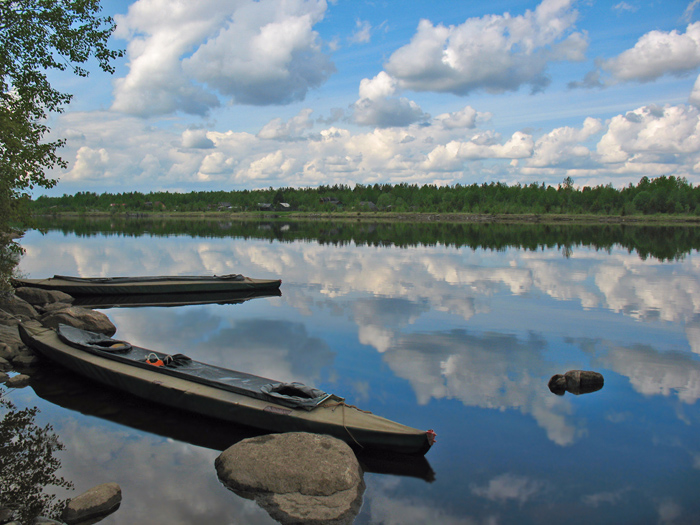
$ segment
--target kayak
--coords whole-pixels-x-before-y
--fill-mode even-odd
[[[189,293],[278,289],[281,285],[281,279],[254,279],[238,274],[230,274],[219,276],[157,276],[135,277],[79,277],[56,275],[50,278],[38,279],[13,279],[13,287],[29,286],[48,290],[55,290],[76,296],[82,295],[147,294]]]
[[[29,385],[39,397],[57,406],[151,434],[213,450],[222,451],[244,439],[262,435],[266,432],[245,425],[232,423],[169,407],[155,407],[158,416],[154,418],[154,406],[148,402],[119,390],[108,388],[62,367],[40,367],[30,376]],[[425,456],[393,453],[385,450],[359,450],[355,447],[355,453],[364,472],[416,478],[429,483],[435,481],[435,472]]]
[[[79,374],[111,387],[128,392],[155,404],[168,406],[235,423],[243,424],[269,432],[306,432],[332,435],[359,449],[384,450],[405,454],[426,454],[434,442],[435,432],[419,430],[378,416],[346,403],[344,398],[298,383],[286,383],[195,361],[182,354],[170,354],[138,347],[127,342],[62,324],[55,330],[31,321],[19,325],[20,335],[24,343],[55,362]]]

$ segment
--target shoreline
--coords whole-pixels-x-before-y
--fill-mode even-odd
[[[700,226],[700,216],[684,215],[675,216],[665,215],[655,215],[651,216],[639,215],[624,216],[612,215],[536,214],[493,214],[406,212],[253,212],[228,212],[213,211],[209,212],[158,212],[154,213],[64,212],[41,214],[35,214],[34,217],[69,218],[109,218],[132,219],[199,219],[282,220],[310,221],[325,220],[420,223],[425,222],[464,223],[517,223],[556,224],[623,224],[663,226],[667,225],[684,226]]]

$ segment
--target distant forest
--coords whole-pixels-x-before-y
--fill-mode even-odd
[[[273,211],[326,212],[343,211],[368,211],[490,214],[588,214],[621,215],[678,214],[700,215],[700,186],[694,187],[683,177],[661,176],[651,179],[644,177],[636,184],[618,190],[611,185],[575,188],[573,179],[568,177],[556,187],[539,183],[509,185],[497,183],[445,186],[406,184],[345,185],[321,186],[314,188],[286,188],[259,190],[216,191],[183,193],[153,192],[146,194],[135,192],[114,194],[85,192],[59,197],[40,196],[28,204],[36,214],[68,212],[138,212]]]

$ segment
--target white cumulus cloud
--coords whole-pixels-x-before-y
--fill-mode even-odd
[[[616,57],[607,60],[602,63],[602,69],[610,73],[616,81],[632,81],[647,82],[652,81],[666,74],[682,75],[691,72],[700,67],[700,21],[687,26],[685,34],[675,30],[668,32],[655,30],[647,33],[638,40],[634,47],[625,51]]]
[[[467,19],[462,25],[446,27],[440,24],[436,25],[425,19],[420,22],[411,42],[394,52],[385,65],[385,70],[398,81],[402,88],[419,91],[449,92],[462,96],[479,89],[495,93],[514,91],[524,85],[529,85],[533,91],[540,91],[550,83],[545,71],[551,61],[582,61],[587,45],[587,36],[573,29],[578,15],[571,0],[545,0],[533,11],[527,10],[524,15],[512,16],[508,13]]]
[[[144,117],[178,112],[202,115],[220,104],[219,96],[231,97],[235,103],[260,105],[285,104],[304,99],[309,89],[321,85],[334,71],[334,65],[322,51],[318,34],[312,27],[322,20],[327,6],[325,0],[264,0],[257,2],[246,0],[229,1],[213,0],[186,3],[161,0],[139,0],[131,5],[127,14],[115,17],[119,28],[117,35],[128,39],[129,74],[115,81],[113,109]]]

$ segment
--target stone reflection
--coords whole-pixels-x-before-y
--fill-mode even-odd
[[[56,489],[72,489],[74,484],[57,474],[62,465],[56,454],[64,448],[50,425],[39,427],[34,420],[39,410],[35,407],[19,409],[9,400],[4,397],[5,392],[0,389],[0,465],[0,516],[5,519],[1,522],[15,520],[21,523],[29,523],[39,516],[55,519],[59,518],[68,501],[46,491],[49,486],[52,493]]]

